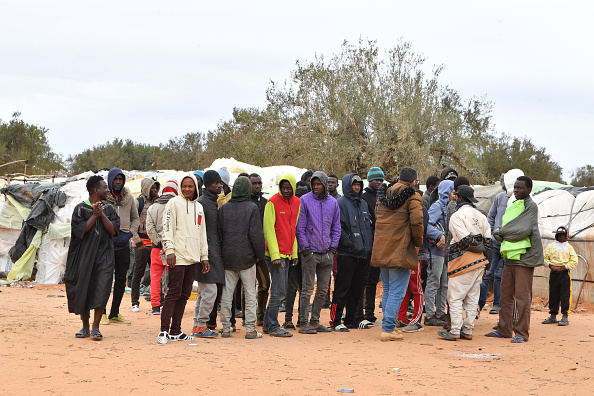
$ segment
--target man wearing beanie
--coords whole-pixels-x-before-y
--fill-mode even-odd
[[[233,295],[238,281],[241,278],[245,291],[245,314],[246,338],[250,339],[261,338],[262,334],[255,331],[256,311],[256,263],[261,260],[265,260],[265,243],[259,209],[250,199],[251,191],[251,181],[244,176],[237,178],[234,184],[231,200],[220,208],[218,214],[218,226],[220,234],[222,258],[225,270],[225,284],[221,301],[221,307],[222,337],[231,337],[231,316]]]
[[[367,277],[364,281],[363,288],[364,297],[360,299],[358,310],[359,317],[363,308],[363,303],[365,312],[364,317],[364,321],[360,325],[365,328],[371,326],[377,319],[374,314],[375,306],[375,299],[377,286],[380,276],[380,269],[377,267],[370,267],[369,273]],[[378,167],[372,167],[367,174],[368,187],[365,188],[363,193],[362,198],[367,204],[371,220],[371,226],[372,238],[375,231],[375,210],[377,199],[377,192],[384,181],[385,177],[384,172]],[[372,242],[373,245],[373,237]]]
[[[230,174],[226,167],[223,167],[216,170],[219,174],[223,185],[222,191],[218,198],[218,206],[219,208],[226,203],[232,198],[231,190],[229,186],[230,182]]]
[[[150,269],[151,285],[151,303],[153,315],[159,315],[161,311],[162,301],[161,295],[163,274],[167,269],[167,264],[161,259],[164,253],[162,244],[163,234],[163,215],[167,202],[178,195],[178,183],[174,180],[168,180],[165,184],[161,194],[150,207],[147,212],[146,225],[147,233],[151,241],[151,265]]]
[[[221,252],[221,248],[218,227],[218,209],[217,200],[218,196],[222,190],[222,182],[219,173],[213,170],[208,170],[203,174],[204,182],[204,187],[203,194],[197,201],[202,205],[204,212],[208,246],[208,254],[210,266],[210,271],[206,273],[198,272],[196,279],[198,282],[198,291],[195,308],[193,335],[202,338],[213,338],[219,335],[207,327],[207,323],[216,301],[218,292],[218,284],[221,290],[225,280],[225,276]]]

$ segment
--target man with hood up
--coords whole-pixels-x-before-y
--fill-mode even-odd
[[[264,235],[266,243],[266,261],[271,277],[270,300],[265,313],[263,327],[264,331],[275,337],[289,337],[293,335],[282,328],[277,320],[280,303],[285,299],[287,287],[289,280],[289,268],[297,264],[298,258],[298,248],[296,238],[296,226],[300,211],[300,200],[295,196],[296,182],[293,174],[286,174],[279,180],[279,192],[270,198],[265,207],[264,220]]]
[[[109,316],[103,315],[101,324],[108,324],[112,323],[127,324],[132,323],[120,314],[119,310],[125,290],[127,272],[130,265],[130,246],[129,241],[132,236],[134,231],[138,229],[139,225],[139,218],[136,201],[131,194],[128,188],[124,186],[125,182],[125,176],[121,169],[114,167],[108,173],[108,187],[110,191],[105,200],[115,207],[116,211],[120,218],[120,230],[114,238],[115,264],[114,268],[115,277],[113,289],[112,304]]]
[[[431,205],[428,212],[429,216],[429,220],[427,230],[427,234],[430,241],[430,260],[427,272],[427,285],[425,291],[425,307],[426,315],[424,323],[430,326],[440,326],[444,325],[446,303],[447,299],[447,267],[445,264],[444,252],[446,239],[447,206],[449,202],[450,193],[453,191],[454,185],[453,181],[447,180],[443,180],[438,187],[439,199]]]
[[[299,330],[302,334],[315,334],[319,332],[328,332],[332,331],[319,323],[321,309],[328,291],[329,279],[331,275],[334,254],[336,254],[341,234],[340,217],[340,210],[337,201],[328,194],[327,183],[328,178],[324,172],[317,171],[312,174],[310,181],[312,191],[301,197],[301,209],[297,227],[297,238],[301,255],[302,273],[302,291],[300,295],[300,321],[303,327]],[[317,277],[317,288],[311,312],[311,319],[309,319],[309,309],[310,299],[313,292],[316,275]]]
[[[265,259],[265,243],[259,209],[250,199],[251,193],[251,181],[246,177],[242,176],[237,178],[233,186],[231,199],[220,208],[218,214],[218,223],[223,262],[225,270],[225,284],[221,301],[221,307],[222,337],[227,338],[231,336],[231,313],[233,296],[238,280],[241,279],[244,286],[245,296],[245,311],[244,315],[246,330],[245,338],[250,339],[262,338],[262,334],[255,330],[256,312],[256,262]]]
[[[357,328],[361,318],[356,318],[356,312],[359,301],[363,284],[369,272],[369,261],[371,256],[372,244],[371,218],[367,203],[362,197],[363,181],[357,173],[344,175],[342,182],[343,196],[339,199],[341,234],[337,252],[337,272],[331,309],[330,325],[335,331],[348,332],[350,328]],[[342,314],[346,305],[346,316],[342,325]]]
[[[201,261],[203,273],[208,273],[210,269],[206,228],[204,220],[204,211],[202,205],[197,202],[198,194],[198,184],[194,174],[190,173],[182,178],[180,184],[181,195],[171,199],[167,202],[163,221],[163,245],[169,270],[169,281],[161,316],[161,328],[157,339],[159,343],[164,344],[170,341],[190,341],[194,338],[183,333],[181,329],[182,318],[187,301],[191,294],[193,283],[196,277],[196,264]]]
[[[141,181],[141,194],[138,198],[139,223],[139,227],[133,231],[133,240],[135,244],[135,259],[131,289],[131,294],[132,312],[139,312],[139,298],[141,281],[148,264],[150,268],[151,246],[151,241],[148,235],[146,224],[148,210],[157,199],[160,187],[160,183],[156,180],[151,178],[143,178]]]
[[[162,243],[163,235],[163,216],[167,202],[178,195],[178,183],[174,180],[168,180],[165,184],[161,194],[147,212],[146,227],[147,232],[151,240],[152,249],[151,250],[151,303],[153,315],[159,315],[162,302],[161,296],[163,272],[167,270],[167,264],[166,260],[162,260],[163,252],[163,247]]]
[[[479,312],[485,306],[487,298],[490,282],[493,281],[493,306],[489,312],[491,314],[499,314],[500,310],[500,295],[501,277],[503,269],[503,258],[500,252],[501,244],[495,240],[493,242],[493,253],[492,262],[484,277],[480,287],[479,308]],[[489,211],[487,218],[491,228],[491,232],[500,227],[502,223],[502,219],[507,207],[508,202],[513,193],[513,188],[515,181],[519,176],[523,176],[524,172],[519,169],[510,169],[502,178],[501,184],[503,191],[497,194]]]
[[[213,170],[208,170],[203,174],[204,186],[202,194],[198,201],[203,207],[205,215],[205,221],[208,244],[208,252],[210,267],[210,271],[206,273],[198,272],[196,280],[198,281],[198,291],[195,308],[193,335],[202,338],[213,338],[219,335],[208,328],[207,323],[212,312],[216,313],[216,302],[219,290],[222,292],[222,286],[225,280],[224,268],[222,258],[218,222],[218,207],[217,200],[218,196],[222,190],[222,182],[219,173]]]

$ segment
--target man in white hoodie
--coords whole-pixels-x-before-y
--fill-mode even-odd
[[[449,229],[452,236],[447,270],[448,278],[448,287],[447,294],[451,324],[451,330],[443,331],[438,331],[438,335],[448,340],[464,339],[471,340],[480,292],[480,286],[484,272],[484,268],[488,261],[485,255],[486,251],[492,249],[492,237],[490,228],[487,218],[473,205],[478,201],[474,196],[474,190],[469,185],[460,185],[456,191],[456,211],[451,217],[449,224]],[[463,310],[467,312],[463,319]]]
[[[203,207],[197,201],[198,195],[198,184],[194,174],[188,174],[182,178],[180,185],[181,195],[171,199],[167,202],[163,222],[163,244],[169,269],[169,281],[161,316],[161,330],[158,336],[158,343],[165,344],[169,341],[190,341],[194,339],[181,331],[181,323],[185,307],[191,292],[193,283],[196,277],[196,264],[201,261],[203,273],[207,273],[209,269],[207,238]]]

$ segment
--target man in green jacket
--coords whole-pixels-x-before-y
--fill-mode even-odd
[[[528,341],[529,337],[531,299],[534,268],[544,264],[544,254],[538,224],[539,217],[537,204],[530,198],[533,182],[528,176],[519,176],[515,182],[513,192],[516,200],[524,200],[524,211],[514,218],[510,220],[503,226],[496,229],[493,234],[494,238],[501,243],[505,241],[514,243],[529,238],[530,246],[526,248],[526,252],[517,259],[508,258],[504,256],[504,267],[501,282],[501,300],[499,320],[497,330],[485,335],[489,337],[512,338],[511,343],[522,343]],[[513,326],[513,310],[514,300],[516,301],[518,316],[518,323]]]

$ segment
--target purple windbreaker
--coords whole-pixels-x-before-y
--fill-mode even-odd
[[[296,229],[297,240],[299,245],[299,250],[302,251],[309,248],[312,252],[319,253],[324,253],[328,252],[330,248],[337,248],[339,243],[341,233],[340,216],[340,211],[337,200],[327,194],[327,176],[322,172],[315,172],[311,179],[318,178],[324,186],[325,190],[325,194],[322,200],[311,192],[304,195],[300,198],[301,202],[301,209]]]

